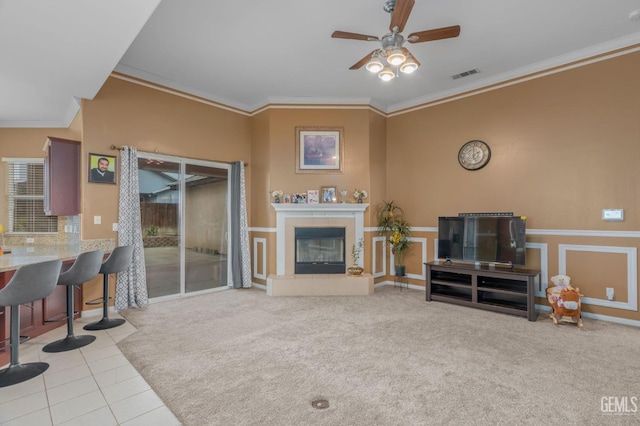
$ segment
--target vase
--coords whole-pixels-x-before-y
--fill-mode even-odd
[[[359,198],[358,197],[357,203],[363,203],[363,199]]]
[[[395,265],[395,275],[399,277],[405,276],[405,265]]]
[[[354,276],[359,276],[363,274],[364,270],[363,268],[357,265],[353,265],[347,268],[347,270],[348,274]]]
[[[274,203],[280,203],[280,197],[275,197],[274,199]]]

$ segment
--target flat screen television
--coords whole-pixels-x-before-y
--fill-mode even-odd
[[[497,215],[461,215],[456,217],[439,217],[438,224],[438,258],[440,259],[476,262],[503,263],[515,266],[525,266],[526,220],[525,216]]]

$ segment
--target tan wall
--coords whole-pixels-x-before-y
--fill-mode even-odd
[[[637,183],[640,179],[640,125],[640,82],[636,75],[640,69],[640,53],[635,53],[414,112],[389,118],[387,151],[389,166],[387,183],[389,195],[405,205],[411,222],[425,226],[437,226],[437,216],[478,211],[510,211],[528,216],[528,228],[627,230],[638,230],[640,223]],[[491,146],[492,157],[489,165],[479,171],[467,171],[458,166],[457,153],[463,143],[474,139],[484,140]],[[602,208],[625,208],[625,222],[614,223],[601,221]]]
[[[387,118],[366,109],[270,109],[252,118],[110,77],[94,101],[83,101],[81,123],[77,119],[71,129],[0,129],[2,156],[42,155],[41,150],[46,135],[82,139],[84,159],[89,152],[112,154],[109,145],[132,145],[143,151],[223,161],[243,160],[251,163],[246,170],[250,227],[273,228],[276,220],[268,190],[281,189],[286,193],[301,192],[329,185],[347,189],[362,188],[369,190],[371,207],[365,215],[365,226],[375,226],[374,211],[379,201],[393,199],[399,202],[416,230],[415,237],[426,239],[426,245],[417,244],[406,257],[408,273],[422,274],[422,253],[431,261],[438,216],[468,211],[510,211],[528,216],[529,243],[537,245],[527,250],[528,267],[543,268],[549,277],[559,272],[561,244],[593,249],[589,251],[569,250],[565,259],[568,273],[587,297],[604,299],[604,287],[615,287],[617,301],[627,302],[627,257],[615,249],[636,248],[640,242],[633,234],[600,237],[589,235],[589,231],[615,231],[636,233],[639,228],[637,185],[640,175],[637,164],[640,159],[640,79],[640,53],[633,53],[459,100]],[[343,174],[295,174],[295,126],[339,126],[344,128],[345,165]],[[83,220],[82,239],[115,238],[110,225],[117,220],[117,186],[88,184],[83,167]],[[492,159],[486,168],[472,173],[459,167],[456,156],[461,145],[471,139],[485,140],[492,148]],[[251,237],[266,238],[266,268],[260,256],[259,268],[268,275],[275,272],[275,233],[256,230]],[[365,270],[380,269],[380,246],[371,247],[373,232],[367,233]],[[640,321],[639,312],[588,305],[586,311]],[[602,222],[602,208],[625,208],[625,222]],[[93,225],[93,215],[102,214],[102,225]],[[372,250],[376,250],[377,264],[372,266]],[[411,284],[424,285],[422,280],[412,279]],[[632,261],[632,270],[637,271],[637,258]]]
[[[251,161],[249,118],[243,115],[128,82],[113,77],[108,80],[93,101],[83,101],[83,152],[85,156],[91,153],[113,154],[109,147],[113,144],[117,146],[127,145],[136,147],[138,151],[157,152],[170,155],[216,161]],[[88,183],[83,185],[83,202],[82,239],[115,238],[111,224],[117,221],[118,185],[101,185]],[[102,215],[102,225],[93,225],[93,215]],[[86,181],[87,170],[83,170],[83,181]],[[250,171],[248,167],[245,172],[250,180]]]
[[[12,128],[0,128],[0,157],[9,158],[44,158],[44,153],[43,148],[47,137],[52,136],[61,138],[81,141],[82,137],[81,127],[82,119],[82,115],[80,112],[73,121],[70,127],[66,129],[50,128],[36,128],[32,129]],[[0,186],[2,189],[2,197],[0,197],[0,223],[4,225],[8,222],[6,217],[7,211],[6,201],[8,194],[8,189],[6,181],[7,171],[6,173],[5,163],[0,161]]]
[[[268,190],[282,189],[285,193],[299,193],[312,189],[320,190],[322,186],[334,186],[339,190],[344,188],[349,190],[349,201],[353,202],[352,193],[355,188],[361,188],[370,191],[371,187],[370,177],[371,173],[371,166],[369,162],[370,148],[369,132],[370,118],[369,111],[365,109],[355,110],[333,109],[273,109],[269,115],[269,156],[271,167],[265,180],[269,185],[264,187]],[[344,131],[344,158],[343,173],[339,174],[316,173],[310,174],[296,174],[295,152],[296,136],[295,127],[342,127]],[[275,225],[275,212],[269,207],[268,214],[270,227]],[[365,218],[365,227],[370,222]],[[256,203],[262,195],[256,197]],[[268,204],[273,201],[268,198]]]
[[[640,242],[633,234],[625,234],[618,238],[599,237],[573,231],[637,231],[640,226],[638,184],[640,180],[640,125],[640,81],[637,77],[640,66],[640,53],[634,53],[444,104],[389,118],[387,122],[387,194],[403,206],[411,223],[420,227],[437,227],[437,216],[467,212],[510,211],[527,216],[528,230],[545,230],[566,236],[530,235],[527,242],[543,244],[548,251],[546,258],[540,249],[527,249],[528,267],[538,268],[547,264],[548,277],[559,273],[560,257],[566,264],[566,274],[574,278],[573,282],[588,298],[605,299],[605,287],[615,287],[616,301],[629,302],[627,266],[637,272],[637,258],[629,260],[619,248],[637,248]],[[467,172],[459,166],[457,159],[458,150],[466,141],[481,139],[491,145],[492,159],[484,169]],[[639,312],[585,304],[584,311],[640,320]],[[601,218],[603,208],[623,208],[626,219],[622,222],[603,222]],[[421,268],[419,256],[423,250],[413,248],[407,261],[409,271],[418,273]],[[417,236],[427,238],[428,261],[433,259],[433,240],[438,237],[434,232],[417,232]],[[570,245],[565,256],[560,249],[560,244]]]

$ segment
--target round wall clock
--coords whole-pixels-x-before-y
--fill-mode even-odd
[[[485,142],[478,140],[473,140],[464,144],[460,149],[458,155],[458,161],[462,167],[468,170],[477,170],[482,168],[489,162],[491,155],[491,151],[489,147]]]

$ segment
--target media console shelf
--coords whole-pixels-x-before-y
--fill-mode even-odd
[[[535,278],[540,276],[540,271],[515,268],[504,268],[484,266],[476,266],[472,264],[462,264],[439,262],[426,263],[426,301],[442,301],[477,308],[527,317],[528,321],[535,321],[537,317],[535,307],[534,292]]]

